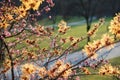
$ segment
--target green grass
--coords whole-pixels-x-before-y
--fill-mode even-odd
[[[80,76],[80,79],[83,80],[118,80],[116,79],[112,76],[107,76],[109,75],[104,76],[100,75],[84,75]],[[120,57],[117,57],[109,60],[111,64],[111,65],[116,66],[120,66]]]
[[[110,76],[106,76],[94,75],[83,75],[85,76],[81,76],[80,79],[83,80],[112,80],[114,79]]]
[[[69,22],[67,23],[74,22],[80,21],[85,19],[83,17],[79,17],[75,16],[77,17],[69,17],[69,19],[65,21]]]
[[[83,17],[79,17],[75,16],[76,17],[70,17],[67,19],[66,20],[61,17],[63,16],[56,16],[56,23],[54,24],[58,24],[61,20],[65,20],[67,23],[80,21],[84,19]],[[38,22],[42,25],[46,25],[44,26],[51,25],[53,24],[53,21],[52,20],[48,18],[43,18],[45,19],[42,19]]]
[[[72,36],[77,38],[83,36],[87,34],[86,29],[86,24],[84,24],[80,26],[71,26],[71,29],[62,37],[65,37]],[[99,39],[103,36],[102,35],[108,32],[108,28],[110,19],[107,19],[105,23],[99,28],[96,34],[96,36],[92,36],[91,39],[91,41],[98,39]],[[87,40],[83,40],[85,41],[80,42],[80,44],[79,44],[77,49],[75,50],[78,50],[82,48],[83,48],[83,47],[87,42]],[[94,21],[92,24],[92,28],[94,24],[98,22],[98,20]]]
[[[53,21],[52,20],[48,18],[43,18],[45,19],[41,19],[39,22],[40,25],[44,25],[44,26],[48,25],[52,25],[53,23]],[[57,16],[56,19],[56,24],[62,20],[62,17],[61,16]]]
[[[71,36],[78,38],[87,34],[86,29],[86,24],[83,24],[79,26],[71,26],[70,30],[68,30],[66,34],[60,37],[65,38]],[[106,33],[107,31],[108,33],[107,28],[109,25],[110,18],[107,18],[107,19],[104,25],[103,25],[99,28],[97,33],[95,34],[98,36],[92,37],[91,36],[91,40],[93,40],[100,39],[102,34]],[[39,44],[41,48],[49,48],[50,42],[50,40],[48,39],[44,39],[40,41],[39,41],[38,45]],[[87,40],[85,40],[83,41],[78,44],[78,48],[77,48],[73,51],[76,51],[82,49],[87,42]],[[26,45],[23,40],[22,44],[17,45],[18,50],[19,49],[23,47],[24,46],[28,46],[30,45]],[[98,20],[96,20],[93,22],[92,27],[93,25],[94,24],[97,22],[98,22]],[[70,43],[69,43],[64,46],[65,48],[69,46]],[[78,19],[74,18],[72,19],[74,20],[70,20],[74,22],[74,21]],[[13,40],[16,38],[9,38],[11,39],[7,39],[9,40]],[[48,19],[44,19],[43,23],[44,22],[44,23],[47,21],[44,20],[46,20]],[[31,39],[35,39],[33,35],[31,38]],[[58,19],[60,20],[61,19],[60,15]],[[48,23],[50,24],[49,21]],[[56,30],[55,33],[57,32]]]
[[[118,66],[119,65],[120,67],[120,57],[118,57],[111,59],[110,62],[113,66]]]
[[[84,24],[80,26],[71,26],[70,30],[68,30],[66,34],[62,36],[62,38],[66,38],[70,36],[72,36],[76,38],[78,38],[82,36],[85,36],[87,34],[86,29],[86,24]],[[91,36],[91,40],[100,39],[101,38],[101,34],[102,36],[103,34],[108,32],[107,29],[108,23],[109,25],[109,21],[110,20],[106,21],[104,25],[100,27],[97,33],[95,34],[98,36],[92,37]],[[85,40],[83,41],[78,44],[78,48],[75,49],[75,51],[82,49],[87,42],[87,40]],[[46,46],[47,44],[46,42],[45,44],[43,40],[43,44],[42,42],[41,47],[42,45]],[[65,45],[66,48],[68,45]],[[93,25],[95,23],[94,21]]]

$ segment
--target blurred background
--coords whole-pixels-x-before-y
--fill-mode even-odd
[[[53,1],[55,4],[55,6],[51,8],[50,7],[50,11],[43,11],[41,14],[40,12],[41,16],[37,17],[39,23],[42,25],[53,27],[54,29],[58,28],[56,27],[58,23],[62,20],[65,20],[68,24],[68,25],[72,27],[72,30],[67,33],[69,37],[70,36],[73,36],[78,37],[85,34],[91,29],[92,25],[93,24],[97,22],[99,18],[105,18],[105,24],[101,27],[103,28],[99,29],[97,36],[98,38],[96,38],[97,40],[101,35],[102,34],[103,34],[107,32],[108,32],[108,28],[111,20],[116,13],[120,12],[120,0],[53,0]],[[18,0],[10,0],[12,1],[16,4],[20,5],[20,1]],[[40,10],[45,6],[46,6],[47,3],[45,2],[40,6],[39,10]],[[90,40],[90,37],[88,37],[87,42],[91,41]],[[48,0],[50,1],[52,0]]]
[[[93,21],[91,20],[95,18],[108,17],[113,17],[115,14],[116,13],[120,12],[120,0],[54,0],[55,5],[52,9],[51,7],[51,11],[48,13],[41,16],[43,17],[47,17],[51,15],[52,17],[53,23],[55,23],[57,19],[55,18],[61,18],[67,21],[68,21],[72,18],[73,19],[77,18],[75,19],[81,18],[81,19],[83,18],[87,20],[87,19],[91,21]]]
[[[72,19],[77,18],[75,19],[81,18],[85,18],[85,19],[89,18],[90,21],[92,17],[93,18],[107,17],[111,17],[115,15],[115,13],[116,13],[120,12],[120,0],[53,0],[53,1],[55,4],[56,5],[52,8],[51,9],[49,12],[44,12],[38,19],[40,20],[44,18],[51,18],[51,21],[52,19],[54,23],[60,18],[65,19],[63,20],[69,21],[72,17]],[[14,4],[18,4],[20,3],[19,0],[10,0],[16,3]],[[47,4],[43,4],[42,6],[46,5]],[[1,1],[3,0],[0,0]]]

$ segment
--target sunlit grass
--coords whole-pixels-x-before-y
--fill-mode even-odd
[[[72,17],[68,17],[67,19],[63,19],[63,17],[61,16],[56,16],[55,19],[56,23],[55,24],[57,24],[62,20],[64,20],[68,23],[81,21],[85,18],[82,17],[76,17],[78,16]],[[38,22],[42,25],[48,25],[46,26],[51,25],[55,23],[53,23],[53,19],[51,18],[52,19],[47,18],[43,18],[45,19],[42,19]]]
[[[69,29],[65,35],[61,35],[62,38],[66,38],[72,36],[76,38],[78,38],[82,36],[85,36],[87,34],[86,29],[86,24],[85,23],[79,26],[71,26],[70,31]],[[95,37],[91,37],[91,42],[93,40],[100,39],[103,34],[108,32],[108,28],[110,20],[110,18],[108,18],[105,22],[98,30],[98,32],[97,32]],[[44,37],[42,41],[41,39],[38,43],[39,44],[41,48],[49,48],[50,44],[50,40],[45,38],[44,40]],[[82,49],[87,42],[87,40],[85,40],[83,41],[78,44],[78,49],[77,47],[74,51]],[[24,44],[21,44],[17,45],[18,50],[19,49],[25,46],[29,46],[25,44],[25,41],[20,42]],[[92,28],[94,24],[98,22],[98,20],[95,20],[92,24]],[[69,43],[65,45],[64,44],[64,48],[67,48],[68,47],[70,43]],[[16,39],[14,38],[9,38],[11,39],[7,39],[10,41]],[[34,36],[34,35],[29,38],[31,39],[35,39]],[[55,30],[55,35],[57,32],[57,27]],[[47,21],[42,21],[45,22]]]

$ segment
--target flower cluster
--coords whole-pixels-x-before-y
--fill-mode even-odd
[[[47,71],[45,67],[39,67],[35,66],[32,64],[26,64],[22,65],[21,71],[22,71],[21,79],[24,80],[29,80],[30,79],[30,75],[34,75],[36,72],[38,75],[39,76],[42,78],[46,77],[44,76],[49,76],[50,79],[52,79],[59,75],[61,72],[62,74],[62,75],[60,75],[61,77],[66,78],[72,73],[72,70],[70,69],[68,69],[70,66],[70,64],[66,63],[68,64],[64,64],[63,61],[59,60],[58,60],[53,67],[54,68],[52,68],[48,70]],[[65,72],[62,73],[62,71],[63,71]],[[69,70],[67,70],[65,69],[67,69]],[[67,71],[65,71],[64,70],[66,70]]]
[[[26,10],[33,9],[34,10],[38,10],[40,5],[41,5],[44,0],[19,0],[23,3],[25,9],[26,7]]]
[[[67,78],[72,72],[72,70],[71,69],[67,70],[66,69],[70,67],[71,65],[67,63],[68,64],[64,64],[63,61],[59,60],[58,60],[53,67],[53,68],[48,71],[48,75],[52,78],[53,78],[59,75],[62,71],[66,70],[61,76],[62,77]]]
[[[112,44],[114,40],[112,36],[111,38],[108,34],[104,34],[101,40],[97,40],[92,43],[87,43],[89,44],[85,45],[83,51],[87,53],[86,54],[89,56],[92,55],[96,56],[96,54],[95,54],[97,50],[103,46],[111,46],[109,45],[113,46],[110,44]]]
[[[85,54],[89,55],[87,56],[94,55],[96,54],[96,50],[98,50],[101,46],[101,41],[99,40],[95,41],[93,43],[89,43],[86,45],[85,46],[83,50],[85,52],[87,53]]]
[[[120,37],[120,13],[116,14],[116,16],[112,19],[114,20],[111,20],[109,28],[109,31],[113,34],[114,34],[118,37]]]
[[[0,16],[0,28],[8,28],[6,27],[10,26],[10,24],[13,20],[13,14],[10,13],[13,11],[9,11],[11,12],[8,11],[13,9],[11,7],[7,8],[9,7],[3,7],[2,5],[1,9],[0,13],[1,11]]]
[[[66,32],[69,28],[69,25],[68,27],[66,22],[62,20],[58,25],[59,29],[58,30],[59,32],[65,34]]]
[[[23,50],[22,53],[23,54],[22,58],[24,59],[28,58],[26,59],[36,59],[36,54],[33,52],[28,52],[27,50]]]
[[[66,22],[62,20],[58,25],[58,32],[54,33],[52,28],[48,27],[45,27],[34,21],[37,21],[36,17],[40,15],[46,11],[46,12],[50,11],[50,8],[54,6],[54,4],[52,0],[20,0],[22,4],[19,6],[15,6],[15,4],[11,2],[13,1],[6,3],[8,2],[5,0],[1,6],[0,11],[0,31],[2,31],[0,35],[0,41],[2,44],[0,47],[2,48],[2,52],[4,51],[6,59],[3,65],[4,69],[2,72],[3,73],[7,72],[10,68],[11,69],[12,77],[15,76],[13,71],[14,71],[15,66],[22,65],[20,66],[22,74],[20,74],[20,80],[38,80],[42,78],[42,79],[47,80],[56,80],[60,78],[66,79],[70,76],[72,76],[76,75],[78,71],[74,70],[77,66],[83,64],[81,63],[85,63],[82,65],[89,66],[96,68],[99,64],[101,62],[98,62],[90,64],[90,62],[85,60],[91,58],[91,55],[96,58],[96,51],[97,51],[104,46],[108,46],[112,44],[114,39],[107,34],[103,35],[102,39],[98,40],[92,42],[94,43],[88,43],[84,48],[85,53],[86,51],[87,57],[82,59],[79,62],[78,58],[75,58],[76,62],[76,63],[72,65],[69,63],[65,63],[61,60],[58,59],[68,60],[67,59],[67,54],[69,54],[73,49],[77,47],[77,45],[80,41],[85,40],[88,36],[92,36],[94,34],[104,21],[102,18],[99,23],[94,25],[93,29],[89,31],[85,37],[84,36],[79,38],[73,37],[71,36],[66,38],[62,36],[60,36],[65,34],[69,28],[69,27]],[[120,31],[119,26],[120,28],[120,14],[117,14],[115,18],[111,21],[110,31],[118,36],[119,36]],[[99,73],[103,75],[106,74],[112,74],[117,75],[115,74],[120,74],[119,68],[115,68],[110,65],[105,65],[100,68]],[[79,68],[86,74],[91,74],[91,72],[86,68],[84,67]],[[44,2],[45,3],[42,7],[41,4]],[[53,65],[54,66],[50,67],[49,67],[52,63]],[[51,15],[50,17],[49,15],[49,19],[52,19]],[[31,63],[25,63],[29,61]],[[39,7],[41,8],[39,11]],[[10,40],[8,39],[6,38],[10,38]],[[71,59],[70,62],[72,63]],[[24,43],[26,42],[27,44]],[[10,60],[7,59],[9,58]]]
[[[38,10],[40,5],[41,5],[44,0],[19,0],[23,3],[18,7],[15,5],[11,5],[11,3],[7,4],[6,2],[3,2],[1,7],[0,14],[0,28],[8,28],[6,27],[11,26],[12,21],[13,22],[16,22],[21,19],[24,18],[26,18],[27,14],[28,16],[28,12],[30,9],[37,10]],[[52,0],[50,1],[46,1],[50,4],[53,5],[53,4]]]
[[[20,7],[19,5],[18,9],[17,7],[15,12],[18,14],[16,15],[20,15],[15,19],[19,20],[27,15],[27,11],[22,4]]]
[[[58,49],[54,49],[52,52],[53,55],[60,55],[62,52],[62,50]]]
[[[82,67],[81,69],[84,73],[89,75],[90,74],[92,73],[87,69],[88,68]]]
[[[63,44],[67,43],[71,42],[70,43],[72,47],[76,47],[78,45],[76,44],[80,42],[81,39],[82,41],[82,38],[78,38],[70,36],[70,37],[65,38],[61,38],[60,42],[61,40],[61,43],[65,43]]]
[[[113,47],[113,45],[110,45],[114,42],[114,38],[109,36],[108,34],[104,34],[101,40],[102,45],[104,46],[108,46]]]
[[[70,40],[71,42],[72,40],[71,44],[73,47],[77,45],[77,43],[81,40],[78,38],[73,38],[73,41],[72,38],[73,37],[70,37]]]
[[[101,67],[99,70],[99,74],[104,75],[112,75],[110,74],[115,75],[116,75],[120,74],[120,70],[118,68],[114,67],[110,64],[104,64],[106,65],[102,66]]]
[[[9,26],[11,26],[12,22],[16,22],[22,18],[24,17],[24,19],[27,13],[27,10],[25,9],[23,5],[21,5],[18,7],[14,5],[11,6],[11,4],[8,5],[7,3],[2,3],[5,5],[1,6],[0,15],[0,28],[5,28],[5,29]],[[12,26],[13,26],[13,25],[12,24]]]
[[[21,69],[23,74],[21,76],[21,80],[29,80],[31,74],[35,73],[36,69],[34,65],[30,64],[26,64],[22,65],[22,68]]]
[[[21,80],[29,80],[31,75],[33,75],[37,73],[39,77],[40,76],[42,78],[46,76],[47,74],[47,69],[46,71],[45,67],[38,67],[32,64],[27,63],[21,66],[22,75],[21,76]]]
[[[27,39],[26,42],[26,43],[34,45],[32,44],[35,44],[35,40],[31,40]]]
[[[4,70],[2,70],[2,73],[4,73],[8,71],[11,67],[11,61],[8,59],[6,59],[3,65],[4,65]]]
[[[38,68],[38,75],[42,78],[43,78],[47,75],[47,71],[45,67],[41,67],[43,68]]]
[[[22,64],[22,69],[21,69],[24,74],[29,75],[35,72],[35,66],[34,66],[31,64],[24,64],[23,66]]]
[[[42,35],[46,35],[47,33],[47,32],[44,27],[45,26],[37,25],[36,30],[37,34]]]
[[[103,18],[99,20],[99,23],[94,25],[93,29],[91,29],[90,32],[89,30],[87,34],[90,36],[94,34],[95,34],[98,29],[104,22],[104,18]]]

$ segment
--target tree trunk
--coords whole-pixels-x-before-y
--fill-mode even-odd
[[[56,25],[55,27],[56,21],[56,16],[54,16],[52,20],[53,22],[53,30],[55,30],[55,29]]]
[[[12,80],[15,80],[14,74],[15,76],[14,71],[14,65],[12,60],[11,62],[11,72]]]
[[[87,33],[90,29],[90,25],[87,25]],[[87,43],[90,42],[90,36],[88,36],[87,39]]]
[[[3,46],[3,42],[0,36],[0,62],[1,64],[4,60],[5,54],[4,56]]]
[[[8,47],[6,43],[3,41],[4,43],[4,45],[8,53],[9,57],[9,58],[11,61],[11,80],[15,80],[15,77],[14,74],[15,76],[14,71],[14,65],[12,55],[11,55]]]
[[[87,33],[89,31],[91,26],[90,27],[90,23],[89,18],[86,18],[86,21],[87,25],[86,23],[87,27]],[[88,36],[87,39],[87,43],[90,42],[90,36]]]

